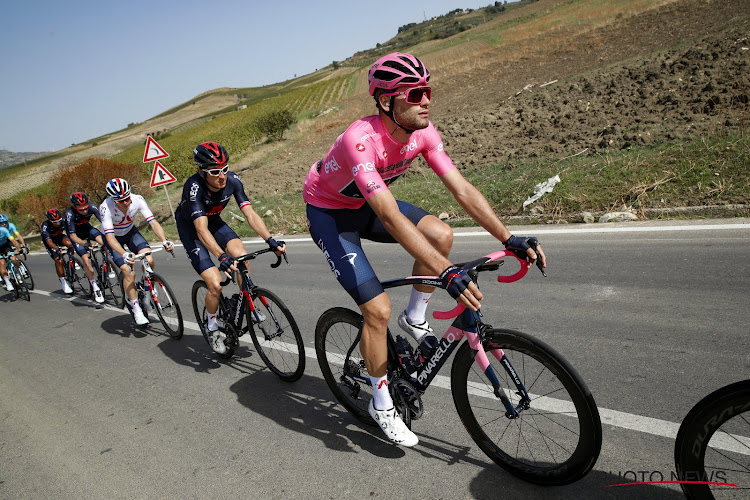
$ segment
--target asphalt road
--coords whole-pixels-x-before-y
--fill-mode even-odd
[[[670,479],[674,438],[679,423],[694,403],[714,389],[750,374],[750,219],[718,221],[515,227],[514,234],[539,235],[549,258],[548,279],[534,270],[521,282],[504,285],[485,279],[483,312],[490,322],[534,334],[557,349],[576,367],[595,395],[604,423],[604,443],[595,470],[575,485],[544,489],[513,478],[485,457],[463,429],[447,389],[432,386],[423,397],[426,415],[413,424],[421,444],[410,450],[390,445],[376,429],[361,425],[336,403],[324,382],[314,356],[308,355],[306,373],[297,383],[283,383],[266,369],[248,341],[230,362],[220,362],[196,330],[189,294],[196,276],[180,248],[176,260],[161,252],[156,266],[175,291],[188,325],[183,339],[172,341],[157,323],[140,330],[125,312],[63,295],[47,254],[28,257],[37,286],[29,302],[18,301],[0,291],[0,498],[331,498],[494,498],[515,495],[536,498],[682,498],[676,485],[606,486],[631,481]],[[307,237],[288,237],[290,265],[271,270],[272,257],[253,261],[253,280],[280,295],[293,312],[311,353],[316,319],[327,307],[354,305],[335,282],[318,248]],[[394,245],[368,244],[368,255],[383,279],[410,275],[410,260],[404,251]],[[474,230],[457,229],[452,260],[464,262],[499,248],[490,237]],[[406,305],[408,289],[391,292],[394,312]],[[431,308],[449,309],[449,297],[436,295]],[[436,331],[443,332],[448,323],[433,321]]]

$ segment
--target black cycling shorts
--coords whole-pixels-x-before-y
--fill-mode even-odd
[[[366,202],[360,209],[323,209],[307,204],[308,227],[313,240],[323,252],[332,271],[343,288],[348,292],[358,305],[363,304],[383,293],[383,289],[361,246],[361,238],[382,243],[396,243],[395,239],[389,234],[370,206]],[[399,209],[415,226],[429,213],[420,208],[403,201],[397,201]]]

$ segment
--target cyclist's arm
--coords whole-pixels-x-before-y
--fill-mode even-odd
[[[465,179],[458,169],[454,169],[439,177],[456,200],[473,220],[479,224],[493,236],[501,242],[507,241],[512,234],[497,216],[486,199],[478,189]],[[534,260],[538,257],[532,248],[527,251],[530,259]],[[546,256],[540,251],[543,266],[546,267]]]
[[[13,238],[12,235],[9,239],[14,245],[19,253],[21,252],[21,245],[16,238]]]
[[[111,250],[117,253],[122,256],[127,252],[117,240],[113,232],[105,234],[106,242]]]
[[[253,208],[251,204],[246,204],[240,208],[250,227],[265,241],[266,241],[272,236],[262,219]],[[286,248],[284,244],[278,247],[278,253],[283,252]]]
[[[428,268],[435,276],[439,275],[452,264],[449,260],[433,247],[425,237],[408,218],[400,212],[397,203],[390,190],[385,189],[370,197],[367,201],[386,229],[412,257]],[[472,282],[466,290],[471,293],[464,293],[459,300],[462,304],[478,310],[481,294]]]
[[[208,218],[204,215],[193,220],[193,223],[196,229],[197,236],[209,253],[213,255],[218,259],[224,252],[220,245],[216,241],[212,233],[208,228]]]

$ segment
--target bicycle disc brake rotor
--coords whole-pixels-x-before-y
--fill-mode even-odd
[[[412,419],[419,419],[423,414],[423,404],[419,393],[410,382],[400,378],[394,378],[389,385],[390,392],[395,405],[401,414],[404,415],[408,409]]]

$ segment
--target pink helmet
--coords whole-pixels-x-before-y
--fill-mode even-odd
[[[373,64],[368,73],[369,87],[369,94],[373,96],[377,88],[391,90],[401,86],[414,86],[425,85],[429,82],[430,74],[422,62],[416,57],[410,54],[395,52],[380,58]]]

